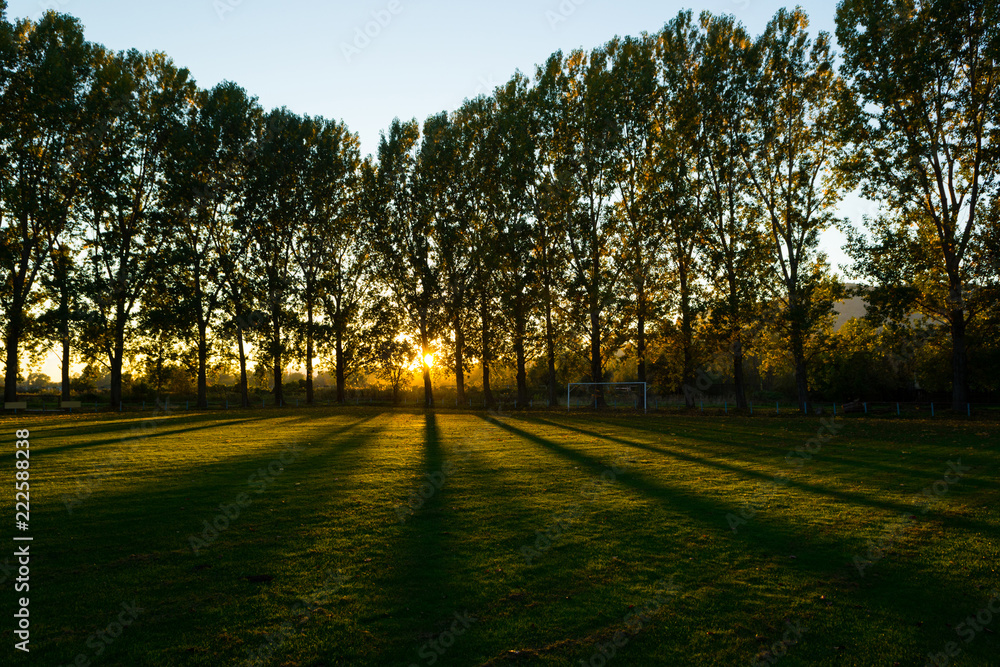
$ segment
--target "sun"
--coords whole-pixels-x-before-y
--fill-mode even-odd
[[[434,353],[426,353],[423,358],[424,363],[428,368],[433,367],[434,363]]]

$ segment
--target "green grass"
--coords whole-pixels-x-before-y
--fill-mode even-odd
[[[478,413],[322,408],[158,416],[78,415],[2,418],[5,552],[12,553],[14,430],[31,429],[31,655],[12,650],[13,573],[6,574],[3,664],[73,664],[149,666],[243,664],[255,654],[267,665],[430,665],[526,664],[601,664],[598,645],[620,642],[610,663],[624,665],[749,665],[786,637],[787,622],[803,629],[797,642],[781,646],[780,665],[921,665],[956,641],[959,665],[1000,665],[1000,613],[966,644],[953,627],[985,608],[1000,585],[1000,423],[843,418],[840,431],[799,467],[785,457],[818,433],[820,417],[665,417]],[[244,494],[252,501],[195,555],[190,539]],[[940,481],[957,460],[970,469],[931,506],[913,503],[916,494]],[[132,601],[143,611],[109,644],[98,637]],[[412,513],[402,509],[428,478],[444,483]],[[869,540],[885,549],[860,575],[852,560],[869,557]],[[448,635],[457,614],[475,618],[459,636]],[[286,453],[272,478],[251,477]],[[441,654],[429,646],[440,638],[449,646]]]

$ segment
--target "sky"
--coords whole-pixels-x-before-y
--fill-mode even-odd
[[[82,21],[87,39],[115,50],[161,51],[189,70],[200,87],[209,88],[224,80],[236,81],[267,108],[284,106],[296,113],[343,120],[360,138],[363,155],[376,152],[380,134],[394,118],[423,120],[433,114],[457,109],[464,100],[491,91],[518,70],[529,75],[556,50],[591,49],[615,37],[656,31],[683,9],[733,15],[754,35],[760,34],[777,9],[791,4],[772,0],[705,0],[688,2],[619,0],[508,0],[504,2],[385,0],[307,2],[303,0],[175,0],[169,2],[94,0],[10,0],[7,19],[38,18],[47,8],[74,15]],[[809,30],[834,32],[834,5],[830,2],[801,1],[812,22]],[[820,241],[834,268],[848,261],[841,249],[843,234],[831,229]],[[841,214],[857,223],[873,206],[852,196],[841,207]],[[43,371],[58,378],[58,362],[47,361]]]

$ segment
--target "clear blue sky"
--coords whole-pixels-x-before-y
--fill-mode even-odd
[[[239,83],[267,107],[286,106],[295,112],[341,119],[360,135],[365,153],[374,152],[380,132],[394,117],[422,119],[439,111],[456,109],[464,99],[506,81],[516,68],[529,74],[554,51],[596,47],[616,35],[657,31],[682,8],[733,14],[757,35],[782,3],[770,0],[717,0],[688,3],[617,0],[513,0],[485,3],[448,1],[384,0],[308,2],[300,0],[175,0],[171,2],[78,0],[11,0],[9,18],[37,17],[48,7],[80,17],[89,39],[113,48],[165,51],[179,65],[189,68],[198,84],[206,89],[227,78]],[[361,52],[344,56],[343,44],[352,45],[356,36],[380,11],[391,19]],[[833,30],[833,5],[828,2],[805,2],[815,29]]]
[[[779,7],[791,5],[775,0],[705,0],[688,3],[627,0],[509,0],[505,2],[382,0],[309,2],[302,0],[174,0],[170,2],[91,0],[11,0],[7,18],[33,17],[50,8],[80,17],[88,39],[116,49],[163,50],[179,65],[189,68],[200,86],[207,89],[226,79],[237,82],[267,108],[285,106],[294,112],[340,119],[360,135],[363,153],[374,153],[380,133],[394,117],[423,119],[436,112],[456,109],[464,99],[488,91],[503,82],[517,69],[529,74],[554,51],[596,47],[615,36],[657,31],[683,8],[733,14],[756,36]],[[810,15],[812,31],[834,31],[834,5],[830,2],[799,2]],[[831,230],[821,240],[835,267],[846,260],[840,250],[843,235]],[[842,214],[856,220],[869,208],[854,199],[842,207]],[[376,35],[359,50],[355,45],[358,31],[366,31]]]

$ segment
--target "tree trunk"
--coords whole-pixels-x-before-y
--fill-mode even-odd
[[[17,398],[17,382],[19,367],[19,352],[18,347],[24,327],[25,315],[25,306],[27,297],[26,286],[30,289],[30,282],[26,277],[28,270],[28,264],[31,253],[27,238],[23,238],[25,244],[22,248],[21,253],[20,263],[12,278],[13,286],[8,325],[5,333],[6,357],[5,380],[5,401],[15,402]],[[20,226],[22,232],[27,229],[27,220],[22,219]]]
[[[430,408],[434,408],[434,400],[433,395],[431,374],[429,366],[425,363],[423,365],[423,379],[425,398],[425,407]]]
[[[736,398],[737,407],[743,409],[748,407],[745,391],[745,385],[743,364],[744,358],[741,335],[738,331],[732,347],[733,355],[733,368]]]
[[[455,362],[456,384],[456,399],[459,405],[463,405],[465,401],[464,370],[464,333],[461,326],[460,318],[456,316],[455,321]]]
[[[335,337],[335,362],[337,402],[342,405],[346,403],[346,377],[345,360],[343,350],[343,334],[341,326],[338,321],[336,328]]]
[[[122,385],[122,376],[124,341],[124,330],[115,331],[114,350],[110,359],[110,379],[111,383],[110,392],[110,397],[112,409],[119,408],[123,400]]]
[[[558,399],[556,389],[555,352],[555,334],[553,329],[551,297],[551,287],[548,275],[546,273],[546,298],[545,311],[546,343],[548,388],[548,407],[553,408],[558,407]]]
[[[514,346],[516,361],[517,406],[522,409],[528,407],[529,403],[529,398],[526,381],[526,371],[525,348],[524,342],[526,325],[523,308],[519,307],[515,311],[515,335]]]
[[[155,380],[156,384],[155,391],[157,399],[158,400],[162,392],[163,376],[163,359],[162,346],[158,346],[158,351],[156,365]]]
[[[70,400],[71,396],[70,379],[70,363],[71,355],[70,340],[68,331],[64,331],[62,338],[62,357],[61,380],[61,396],[62,400]]]
[[[794,365],[795,367],[795,378],[797,394],[797,398],[800,410],[806,411],[808,407],[808,390],[807,373],[804,349],[804,337],[798,317],[798,313],[793,313],[793,319],[791,325],[791,339]]]
[[[960,414],[966,410],[969,401],[968,384],[968,370],[966,340],[966,324],[964,309],[956,309],[951,312],[950,316],[951,324],[952,346],[953,387],[952,408],[956,413]]]
[[[593,254],[592,265],[592,282],[590,292],[590,307],[591,381],[597,383],[603,382],[602,360],[601,356],[600,305],[600,276],[599,255],[596,249]],[[600,409],[606,407],[603,385],[596,384],[596,407]]]
[[[731,349],[733,356],[733,375],[735,388],[737,407],[743,409],[748,407],[745,388],[745,382],[743,365],[744,357],[742,335],[742,321],[736,272],[731,258],[727,258],[727,280],[729,291],[728,297],[730,316],[735,323],[733,330],[733,341],[731,345]],[[731,215],[735,214],[731,210]]]
[[[197,391],[197,407],[200,409],[207,409],[208,405],[207,398],[207,358],[208,354],[207,339],[207,324],[203,318],[199,317],[198,364]]]
[[[639,382],[647,383],[646,358],[646,337],[645,333],[646,317],[645,293],[644,284],[640,281],[637,297],[638,312],[637,315],[637,355],[638,359],[637,378]]]
[[[66,401],[71,399],[70,380],[71,345],[70,326],[70,298],[68,282],[68,270],[65,262],[56,260],[56,269],[59,273],[60,294],[59,311],[60,321],[61,367],[61,399]]]
[[[679,281],[683,362],[683,386],[695,386],[692,341],[692,326],[690,308],[690,290],[688,282],[688,269],[686,260],[683,256],[683,250],[678,246]],[[694,392],[685,391],[685,403],[688,408],[694,407]]]
[[[425,398],[425,408],[433,408],[434,404],[430,369],[424,358],[427,353],[429,343],[426,319],[423,319],[420,324],[421,362],[424,388]]]
[[[241,406],[246,409],[250,406],[248,389],[247,364],[242,324],[238,324],[237,328],[238,350],[240,370],[240,390]]]
[[[279,314],[276,308],[272,308],[272,316],[274,320],[272,335],[273,377],[274,384],[273,391],[276,407],[284,407],[283,376],[282,358],[281,347],[281,331],[279,321]]]
[[[205,315],[203,302],[204,296],[201,280],[201,264],[197,263],[194,269],[194,301],[198,308],[196,325],[198,329],[198,359],[196,408],[201,409],[207,409],[208,405],[207,398],[207,359],[208,355],[207,336],[208,319]]]
[[[5,339],[6,353],[6,365],[4,401],[15,402],[17,398],[18,356],[18,344],[20,339],[22,318],[21,310],[16,302],[11,309],[11,316],[8,322]]]
[[[490,383],[490,366],[491,362],[490,339],[489,331],[490,325],[488,306],[488,300],[485,291],[480,297],[480,314],[482,333],[482,360],[481,358],[483,382],[484,401],[486,409],[493,409],[495,406],[495,400],[492,393]]]
[[[313,405],[314,401],[313,386],[313,324],[314,320],[313,305],[310,299],[307,304],[307,321],[306,344],[306,405]]]

